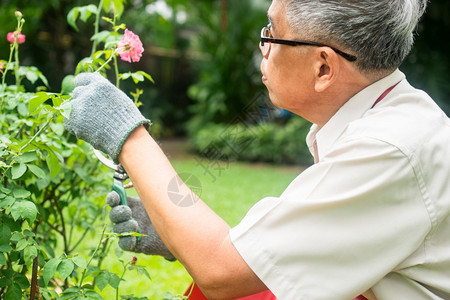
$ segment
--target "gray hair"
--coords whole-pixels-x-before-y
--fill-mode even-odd
[[[304,0],[289,0],[286,9],[288,21],[294,33],[315,41],[330,44],[337,47],[344,47],[343,51],[351,51],[358,57],[357,64],[360,69],[368,71],[389,70],[397,68],[411,50],[414,39],[414,31],[420,18],[424,12],[427,4],[427,0]]]

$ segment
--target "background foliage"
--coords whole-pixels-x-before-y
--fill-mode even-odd
[[[146,50],[140,65],[129,67],[151,72],[157,84],[146,83],[141,85],[146,95],[143,111],[155,121],[165,136],[182,136],[188,133],[187,128],[193,134],[206,122],[231,123],[234,114],[264,88],[258,77],[260,55],[257,48],[260,28],[266,24],[266,11],[271,2],[263,0],[248,1],[230,0],[197,1],[193,0],[127,0],[122,20],[142,37]],[[64,20],[71,7],[78,5],[95,4],[94,0],[83,1],[53,0],[31,1],[3,0],[0,10],[0,37],[5,37],[13,18],[13,10],[20,9],[27,17],[27,25],[24,32],[27,36],[27,43],[23,45],[24,65],[33,65],[46,74],[51,90],[59,90],[61,80],[65,75],[73,73],[76,64],[80,59],[89,55],[90,43],[84,36],[76,33]],[[446,37],[450,36],[450,0],[434,0],[429,2],[428,8],[417,31],[415,47],[401,68],[413,85],[426,90],[450,115],[449,57],[447,53],[450,43]],[[8,46],[5,38],[0,38],[0,58],[7,55]],[[80,24],[80,31],[89,36],[93,31],[92,23]]]

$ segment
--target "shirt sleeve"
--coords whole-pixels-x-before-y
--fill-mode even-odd
[[[422,192],[410,160],[394,146],[378,140],[369,138],[359,138],[341,143],[319,163],[312,166],[298,176],[279,198],[265,198],[251,209],[241,223],[229,232],[236,248],[251,268],[279,299],[352,299],[372,286],[418,249],[431,227],[429,215],[421,196]]]

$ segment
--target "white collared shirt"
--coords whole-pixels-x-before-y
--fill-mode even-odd
[[[409,300],[420,299],[450,299],[450,120],[425,92],[412,88],[401,71],[397,71],[366,88],[353,97],[320,129],[314,124],[306,140],[311,151],[316,140],[318,162],[301,173],[279,197],[264,198],[251,209],[239,225],[230,230],[230,235],[236,248],[251,268],[279,299],[303,299],[350,300],[362,293],[369,299]],[[383,92],[398,83],[394,89],[371,110],[372,105]]]

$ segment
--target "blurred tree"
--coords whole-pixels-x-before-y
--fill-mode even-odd
[[[191,108],[194,115],[190,122],[190,131],[195,132],[200,128],[211,122],[218,123],[228,123],[233,121],[241,112],[264,88],[260,80],[259,62],[262,57],[258,48],[260,28],[267,22],[266,12],[267,4],[261,5],[261,1],[248,1],[230,0],[228,1],[208,1],[195,3],[196,14],[200,27],[196,47],[201,51],[211,55],[209,60],[196,65],[200,75],[198,82],[190,87],[189,94],[193,99],[195,103]]]
[[[430,94],[433,98],[446,112],[450,117],[450,58],[448,54],[450,47],[450,1],[446,0],[434,0],[428,3],[427,11],[418,26],[415,44],[412,51],[403,64],[401,68],[406,74],[408,79],[413,86],[424,90]]]

